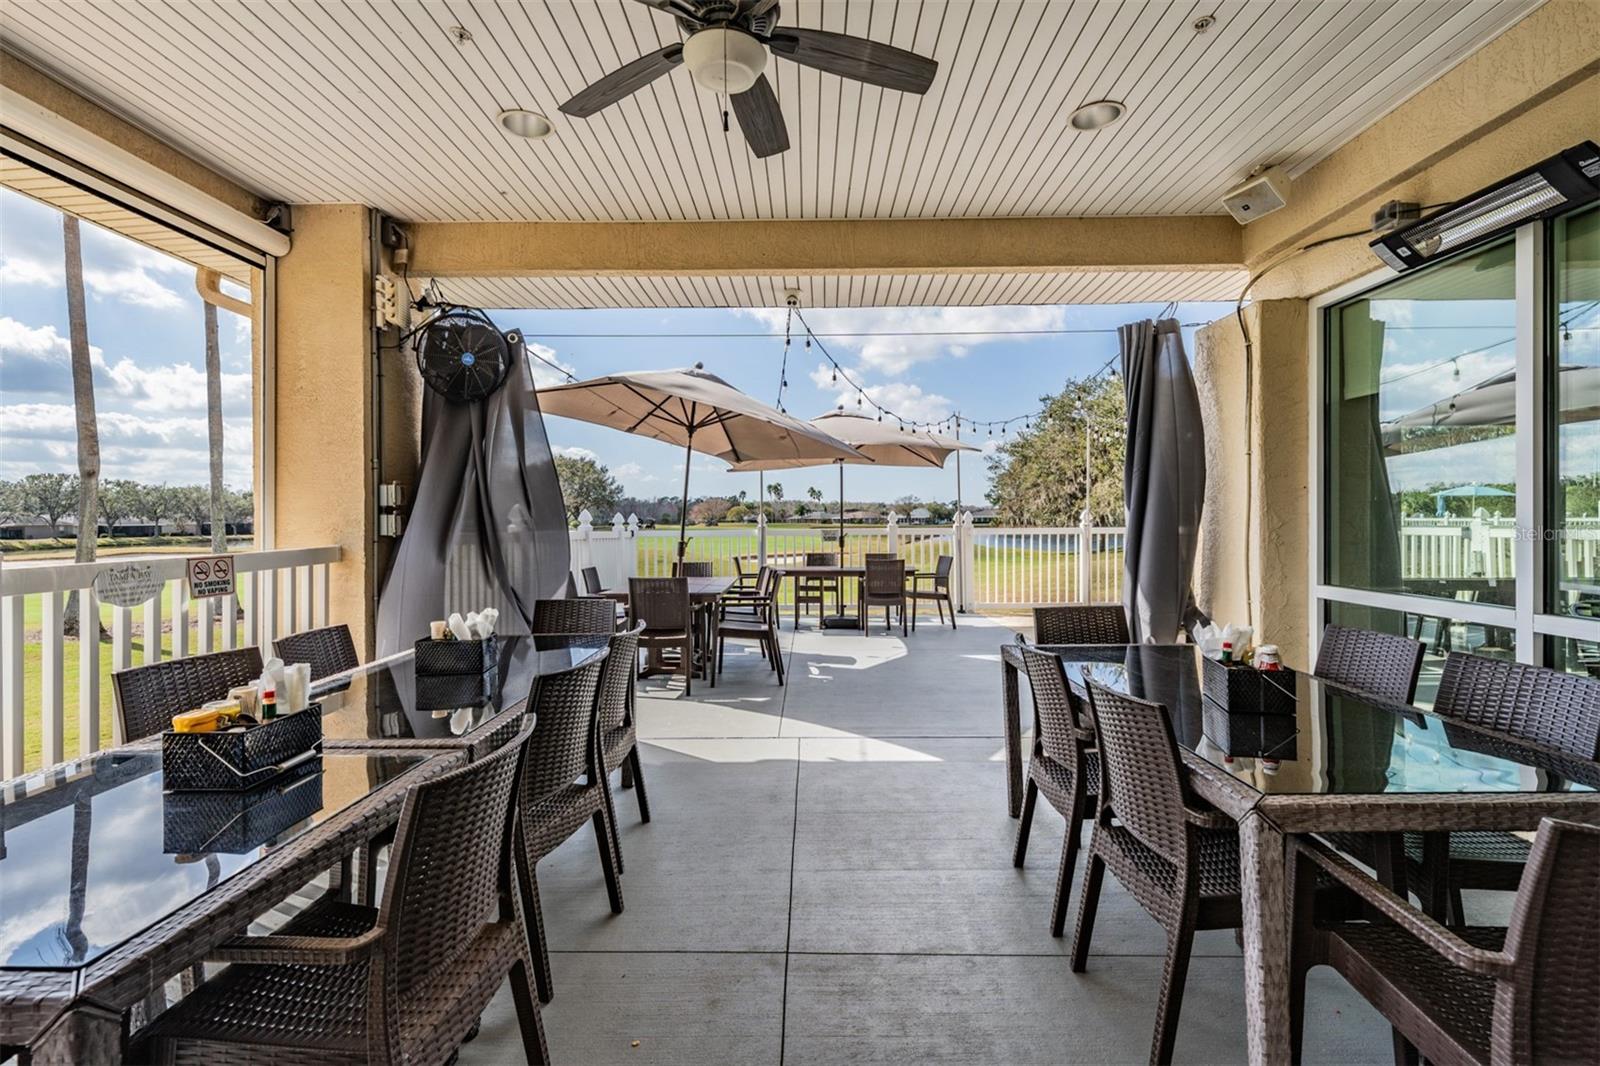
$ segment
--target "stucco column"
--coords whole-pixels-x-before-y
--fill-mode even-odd
[[[275,412],[274,456],[276,465],[274,527],[277,548],[339,545],[343,560],[331,568],[329,596],[330,622],[348,624],[363,659],[372,653],[373,596],[376,568],[373,505],[375,486],[371,458],[373,431],[371,298],[372,290],[368,209],[360,205],[306,205],[293,208],[293,250],[278,263],[276,295]]]
[[[1246,507],[1246,451],[1244,345],[1237,321],[1230,315],[1197,331],[1194,362],[1206,432],[1207,486],[1195,585],[1198,603],[1218,621],[1243,623],[1247,613],[1252,616],[1258,640],[1279,644],[1286,663],[1308,669],[1312,663],[1309,633],[1309,474],[1310,376],[1306,301],[1290,299],[1259,302],[1246,309],[1246,320],[1255,343],[1253,419],[1254,481],[1250,510],[1256,516],[1249,522]],[[1245,577],[1247,552],[1250,570],[1248,588]]]

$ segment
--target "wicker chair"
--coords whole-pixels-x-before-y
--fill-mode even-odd
[[[1190,795],[1166,708],[1086,682],[1102,768],[1101,790],[1090,848],[1090,864],[1081,898],[1071,964],[1074,973],[1085,970],[1103,876],[1107,867],[1167,933],[1167,951],[1150,1059],[1154,1064],[1171,1061],[1194,932],[1201,929],[1239,928],[1242,910],[1239,875],[1239,841],[1235,825],[1223,814],[1200,804]]]
[[[274,641],[274,654],[285,663],[308,663],[311,667],[311,679],[315,681],[328,676],[357,668],[360,664],[348,625],[339,624],[281,637]]]
[[[622,913],[623,904],[617,860],[620,850],[610,813],[609,792],[599,744],[599,684],[605,660],[537,681],[529,706],[537,718],[519,791],[515,856],[524,912],[529,918],[528,932],[540,999],[548,1003],[553,993],[549,954],[537,889],[536,864],[589,822],[593,823],[612,913]]]
[[[837,609],[842,611],[842,579],[837,576],[801,575],[796,578],[794,590],[794,625],[798,629],[802,609],[815,605],[820,616],[826,611],[828,595],[832,596]],[[837,567],[839,563],[839,554],[831,552],[805,552],[804,565],[808,567]]]
[[[943,553],[938,559],[933,573],[918,573],[912,576],[911,583],[907,590],[907,595],[912,602],[914,629],[916,621],[915,608],[918,600],[933,600],[938,610],[941,624],[943,624],[945,607],[949,606],[949,619],[952,629],[956,628],[956,615],[950,585],[954,557]],[[932,581],[931,587],[922,587],[922,581]]]
[[[1078,700],[1071,693],[1060,658],[1031,646],[1020,635],[1017,640],[1034,702],[1034,745],[1030,757],[1026,790],[1013,856],[1014,867],[1023,868],[1037,797],[1040,793],[1067,820],[1051,917],[1051,935],[1062,936],[1083,823],[1093,816],[1100,788],[1100,761],[1092,727],[1080,718]]]
[[[1059,606],[1035,607],[1033,611],[1036,643],[1046,645],[1091,644],[1127,644],[1132,642],[1125,614],[1120,604],[1076,604]]]
[[[778,583],[775,572],[764,569],[758,592],[766,597],[765,602],[751,601],[755,613],[745,616],[723,614],[718,620],[714,631],[713,668],[719,674],[723,669],[726,643],[729,639],[759,641],[764,656],[776,673],[778,684],[784,685],[784,669],[778,635]]]
[[[1310,839],[1294,844],[1295,926],[1291,964],[1292,1048],[1298,1053],[1303,1031],[1306,972],[1315,965],[1330,965],[1367,999],[1427,1061],[1435,1063],[1594,1063],[1600,1050],[1595,1019],[1600,1015],[1600,984],[1594,977],[1596,945],[1600,943],[1600,828],[1547,819],[1541,824],[1506,928],[1444,926],[1423,915],[1343,859]],[[1312,873],[1334,877],[1382,915],[1382,922],[1324,922],[1306,896]]]
[[[263,663],[259,648],[249,647],[166,661],[115,672],[112,676],[124,744],[163,732],[169,727],[173,715],[198,707],[205,702],[225,697],[230,689],[256,681],[261,675]]]
[[[612,599],[597,597],[577,597],[557,599],[540,599],[535,601],[531,627],[534,633],[609,635],[616,631],[616,603]]]
[[[1425,645],[1407,637],[1385,634],[1330,623],[1324,631],[1313,675],[1329,681],[1403,703],[1413,701]]]
[[[687,578],[682,577],[667,578],[631,578],[629,605],[631,623],[643,625],[638,645],[654,656],[664,649],[675,648],[679,650],[685,685],[685,696],[691,694],[696,646],[696,626],[688,592]]]
[[[636,627],[611,637],[608,655],[601,673],[598,692],[599,704],[598,727],[608,786],[607,797],[612,825],[617,825],[614,801],[609,791],[609,775],[622,768],[621,781],[623,788],[634,788],[641,822],[650,822],[650,812],[637,745],[636,710],[634,679],[640,629]],[[623,869],[620,848],[616,857],[618,873]]]
[[[468,1036],[504,980],[509,977],[528,1061],[549,1062],[539,1008],[531,989],[529,942],[511,875],[508,851],[515,785],[533,727],[531,719],[513,741],[488,756],[409,790],[405,799],[381,908],[361,907],[328,894],[269,936],[236,938],[223,946],[216,959],[233,964],[163,1015],[146,1031],[149,1054],[137,1052],[130,1060],[187,1063],[445,1063]]]
[[[674,563],[673,570],[673,575],[689,578],[708,578],[714,576],[713,569],[713,563],[708,561],[679,561]]]
[[[597,567],[591,566],[585,566],[581,570],[585,596],[598,596],[603,590],[603,584],[600,578]]]
[[[890,607],[898,607],[902,636],[907,634],[908,601],[905,580],[905,563],[898,558],[873,559],[869,557],[865,563],[865,573],[858,602],[858,615],[863,632],[868,631],[868,613],[872,607],[883,606],[885,610],[886,632],[891,631]]]

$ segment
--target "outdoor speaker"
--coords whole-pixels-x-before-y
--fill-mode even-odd
[[[1222,204],[1238,223],[1247,224],[1258,218],[1285,207],[1288,199],[1289,179],[1279,167],[1272,167],[1254,175],[1223,197]]]

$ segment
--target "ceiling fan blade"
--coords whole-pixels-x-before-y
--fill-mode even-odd
[[[855,80],[900,91],[921,94],[927,91],[938,68],[937,62],[912,52],[862,38],[815,29],[781,27],[773,32],[768,42],[772,52],[798,63]]]
[[[768,79],[763,73],[749,91],[731,96],[732,107],[744,135],[755,155],[760,159],[784,152],[790,147],[785,123],[779,103]]]
[[[559,106],[559,110],[574,117],[586,118],[637,91],[683,62],[683,45],[676,42],[660,50],[643,56],[608,74],[579,92]]]

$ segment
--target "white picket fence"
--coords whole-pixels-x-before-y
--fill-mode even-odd
[[[953,555],[952,585],[958,603],[965,609],[1023,608],[1049,603],[1114,601],[1120,599],[1125,531],[1119,527],[976,527],[968,512],[950,526],[905,525],[894,518],[882,526],[846,525],[844,557],[855,563],[871,552],[893,552],[918,571],[933,572],[941,555]],[[677,556],[677,528],[641,529],[636,517],[613,516],[610,526],[596,526],[588,512],[581,513],[579,526],[571,532],[573,578],[581,590],[583,567],[595,566],[604,587],[623,587],[629,577],[669,575]],[[685,559],[712,562],[714,574],[753,574],[762,564],[802,563],[807,552],[837,552],[838,527],[772,528],[759,522],[752,525],[690,531]]]
[[[191,602],[184,586],[184,555],[121,556],[89,564],[0,561],[0,777],[17,776],[28,766],[54,765],[66,758],[67,708],[76,708],[76,754],[88,754],[101,748],[102,729],[109,715],[113,744],[122,741],[107,682],[108,673],[137,665],[269,642],[279,636],[329,623],[329,567],[340,559],[342,549],[332,546],[234,554],[237,594]],[[100,609],[93,586],[99,573],[131,564],[147,565],[160,590],[138,607]],[[109,663],[99,625],[80,625],[82,636],[69,642],[62,632],[67,595],[78,592],[82,617],[109,613]],[[76,692],[67,692],[68,645],[75,660]],[[135,626],[140,650],[135,657]],[[26,683],[36,667],[36,680]]]

